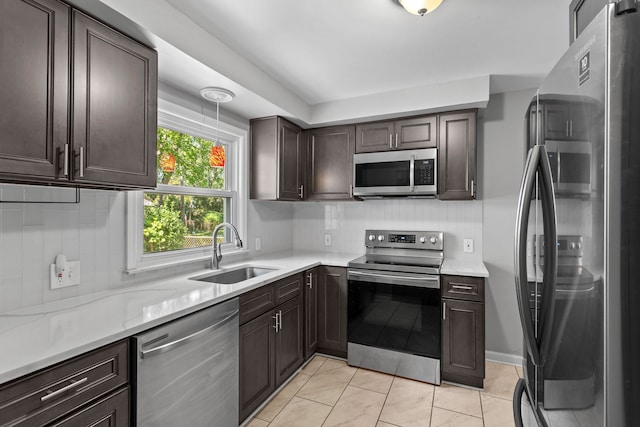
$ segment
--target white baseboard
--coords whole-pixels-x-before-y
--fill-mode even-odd
[[[486,351],[485,354],[486,360],[495,362],[517,366],[523,366],[524,359],[523,356],[510,354],[491,351]]]

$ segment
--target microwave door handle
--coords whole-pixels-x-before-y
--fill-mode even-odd
[[[556,297],[557,257],[557,234],[556,205],[550,165],[545,146],[540,146],[540,162],[539,160],[541,200],[543,221],[544,241],[543,291],[541,305],[539,331],[540,353],[540,361],[543,365],[549,357],[548,350],[557,346],[551,346],[552,336]]]
[[[527,242],[527,228],[529,220],[530,206],[536,181],[536,174],[540,156],[539,148],[537,144],[529,150],[522,179],[517,208],[514,249],[514,264],[516,292],[519,311],[525,342],[533,363],[538,366],[540,365],[540,357],[538,343],[536,339],[529,298],[527,270],[527,256],[526,252]]]
[[[415,171],[415,155],[411,155],[410,158],[410,187],[409,191],[414,193],[415,185],[415,181],[414,177]]]

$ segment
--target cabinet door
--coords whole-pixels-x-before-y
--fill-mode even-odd
[[[331,200],[350,199],[352,195],[353,163],[355,127],[351,126],[339,126],[326,128],[314,129],[308,132],[308,166],[309,171],[308,184],[309,189],[307,199],[312,200]]]
[[[276,359],[276,387],[282,384],[304,361],[303,354],[303,311],[301,299],[299,296],[275,308],[281,325],[275,335]]]
[[[61,174],[64,160],[60,154],[68,140],[67,124],[68,120],[69,42],[69,27],[70,7],[54,0],[15,1],[0,2],[0,111],[0,174],[11,177],[39,180],[53,178]]]
[[[129,396],[128,388],[124,388],[117,392],[100,400],[65,418],[49,426],[52,427],[72,427],[83,426],[126,427],[130,425]]]
[[[470,111],[440,115],[439,119],[438,184],[438,197],[443,200],[467,200],[475,198],[476,173],[476,111]]]
[[[570,114],[568,104],[552,103],[544,105],[544,138],[550,140],[565,140],[569,138]]]
[[[302,130],[297,126],[283,119],[278,118],[279,150],[279,165],[278,200],[301,200],[304,196],[304,188],[302,187],[304,180],[304,143]]]
[[[74,75],[73,98],[73,180],[80,182],[110,184],[123,187],[156,187],[157,79],[157,57],[156,52],[122,35],[81,13],[73,11],[73,71]]]
[[[270,311],[239,327],[239,358],[240,422],[253,412],[275,389],[275,328],[274,311]]]
[[[346,269],[338,267],[323,267],[319,276],[318,287],[318,349],[324,352],[340,357],[346,357],[347,347],[347,284]]]
[[[443,299],[442,346],[442,365],[443,379],[454,381],[482,388],[485,367],[484,322],[484,303],[450,299]]]
[[[399,150],[429,148],[437,148],[437,116],[433,115],[397,121],[395,121],[395,128],[394,147]]]
[[[358,153],[374,152],[387,151],[393,149],[394,139],[394,122],[390,121],[384,122],[376,122],[360,124],[356,126],[356,143],[355,152]]]
[[[318,281],[320,269],[316,267],[306,272],[305,276],[304,293],[304,335],[305,359],[307,359],[315,353],[318,346]]]

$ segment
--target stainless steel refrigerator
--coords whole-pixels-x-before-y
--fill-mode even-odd
[[[523,176],[516,220],[515,255],[515,284],[525,344],[523,375],[514,392],[513,409],[516,426],[601,426],[620,427],[640,425],[640,12],[617,13],[615,3],[610,3],[588,25],[545,79],[526,113],[528,153]]]

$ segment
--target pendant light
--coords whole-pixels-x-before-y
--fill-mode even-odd
[[[222,88],[214,87],[207,87],[200,91],[201,96],[208,101],[216,103],[216,143],[217,145],[212,147],[209,156],[209,163],[211,167],[224,167],[225,163],[225,155],[224,146],[221,145],[219,141],[219,104],[230,102],[233,98],[235,96],[233,92]]]
[[[441,4],[443,0],[398,0],[401,5],[410,13],[414,15],[422,16],[433,11]]]

